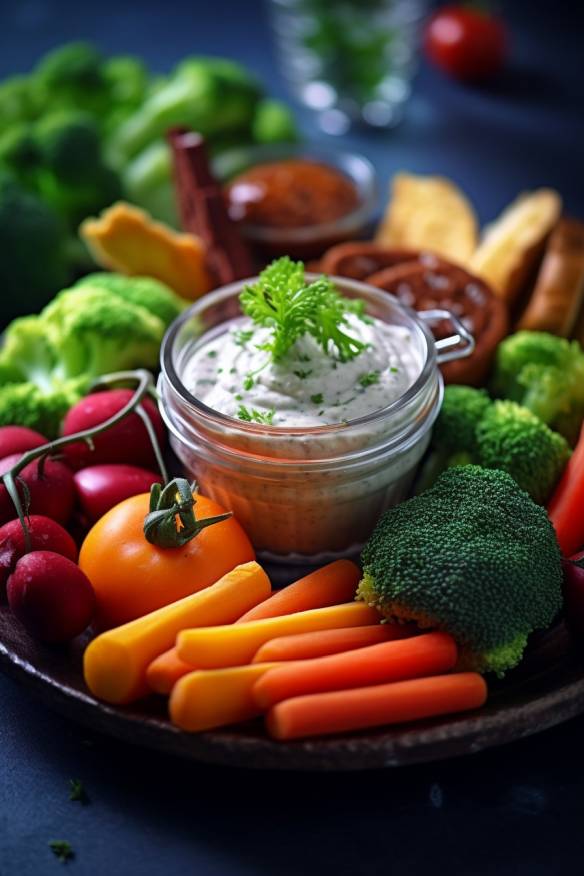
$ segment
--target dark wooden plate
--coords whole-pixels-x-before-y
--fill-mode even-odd
[[[118,738],[201,762],[265,769],[298,770],[354,770],[398,766],[458,756],[516,740],[543,730],[584,712],[584,667],[579,658],[571,652],[565,629],[561,623],[535,641],[521,669],[509,674],[505,682],[492,684],[488,705],[474,713],[365,733],[284,744],[272,741],[264,734],[260,720],[227,730],[188,735],[174,728],[166,717],[164,699],[153,699],[130,708],[112,707],[99,702],[90,695],[84,685],[81,670],[81,656],[85,642],[79,641],[67,648],[49,648],[34,642],[20,627],[5,606],[0,606],[0,666],[41,698],[48,706],[93,729]]]

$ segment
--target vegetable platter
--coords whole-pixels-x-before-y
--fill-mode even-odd
[[[233,65],[192,59],[124,112],[123,122],[95,113],[105,160],[114,143],[132,160],[154,145],[174,164],[180,232],[142,202],[116,201],[95,217],[77,214],[72,232],[94,267],[8,324],[0,354],[0,664],[54,707],[97,730],[194,759],[256,768],[345,770],[398,765],[469,753],[531,734],[584,711],[584,345],[584,225],[562,216],[562,195],[545,187],[517,198],[488,228],[481,230],[473,206],[452,181],[398,173],[374,238],[367,241],[372,169],[359,156],[316,157],[307,146],[268,155],[250,148],[234,178],[218,179],[207,146],[224,141],[213,125],[213,87],[231,85],[236,120],[244,110],[248,134],[258,111],[281,132],[287,117],[281,107],[263,104],[254,81]],[[21,197],[46,199],[46,180],[59,175],[38,163],[48,126],[52,153],[63,140],[30,108],[31,117],[3,158]],[[61,81],[65,103],[73,69],[90,69],[97,109],[110,100],[116,68],[80,46],[49,58],[32,79],[10,85],[13,99]],[[195,86],[210,108],[195,120],[180,110]],[[25,178],[16,180],[17,156],[35,158]]]

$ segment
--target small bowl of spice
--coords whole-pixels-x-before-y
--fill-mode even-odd
[[[332,151],[323,148],[298,145],[255,147],[225,156],[214,165],[218,176],[224,180],[229,214],[238,225],[244,237],[263,255],[271,256],[285,254],[300,258],[313,258],[333,244],[365,235],[369,229],[376,209],[377,191],[374,168],[367,159],[355,153]]]

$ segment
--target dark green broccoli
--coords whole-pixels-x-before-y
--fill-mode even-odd
[[[33,74],[31,87],[35,88],[39,98],[53,110],[59,108],[82,109],[99,116],[106,111],[109,98],[107,83],[103,68],[104,57],[92,44],[79,41],[63,45],[48,53],[41,59]]]
[[[511,401],[492,401],[485,391],[465,386],[446,386],[443,405],[435,425],[430,452],[422,467],[417,484],[418,493],[428,488],[445,469],[456,465],[477,464],[487,468],[498,468],[508,472],[536,501],[542,504],[548,499],[570,456],[570,447],[561,435],[553,431],[526,408]]]
[[[538,503],[544,504],[558,481],[571,455],[570,447],[562,435],[553,431],[528,409],[510,401],[498,401],[489,406],[476,429],[477,461],[486,468],[497,468],[508,472],[523,489]]]
[[[575,445],[584,417],[584,352],[578,341],[571,341],[543,332],[520,331],[502,341],[497,350],[492,385],[494,395],[515,401],[526,407],[552,428],[564,435],[571,445]]]
[[[420,627],[440,629],[453,635],[460,647],[460,667],[503,674],[520,662],[531,632],[549,626],[562,605],[562,577],[561,556],[555,533],[544,509],[530,498],[506,472],[471,465],[448,469],[429,490],[385,512],[362,553],[363,577],[358,590],[359,597],[377,608],[387,619],[416,622]]]
[[[103,289],[128,302],[143,308],[161,320],[166,328],[187,307],[187,302],[178,296],[171,289],[161,282],[151,277],[130,277],[115,273],[101,272],[87,275],[76,284],[77,288],[90,286]]]
[[[69,263],[67,255],[67,234],[62,222],[48,206],[35,195],[26,191],[6,174],[0,174],[0,267],[0,288],[2,292],[2,315],[6,321],[17,315],[37,311],[66,283],[69,271]]]
[[[13,76],[0,83],[0,129],[5,133],[11,125],[26,123],[37,117],[38,105],[34,95],[34,90],[31,86],[31,80],[25,76]]]

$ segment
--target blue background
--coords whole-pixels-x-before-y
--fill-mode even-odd
[[[468,874],[565,874],[571,866],[581,871],[584,718],[507,748],[447,763],[382,773],[329,775],[255,773],[190,765],[92,735],[45,710],[11,681],[0,677],[0,876],[36,876],[61,872],[47,845],[50,839],[67,839],[77,851],[69,870],[77,874],[156,874],[210,876],[309,876],[332,873],[344,876],[439,873]],[[567,212],[584,217],[584,61],[584,12],[580,3],[509,0],[501,5],[512,29],[513,63],[505,78],[486,89],[471,89],[452,83],[422,64],[406,119],[397,131],[344,137],[343,144],[358,148],[375,162],[383,186],[397,169],[449,174],[468,192],[484,222],[492,217],[521,190],[544,184],[561,189]],[[276,66],[263,6],[254,0],[214,0],[210,2],[113,2],[105,0],[95,4],[25,0],[0,4],[0,76],[28,69],[43,51],[67,39],[91,38],[109,52],[137,52],[162,72],[187,53],[209,52],[234,56],[256,70],[274,94],[287,94]],[[91,799],[87,805],[69,801],[69,779],[81,778]],[[318,138],[310,116],[298,113],[306,135]]]

